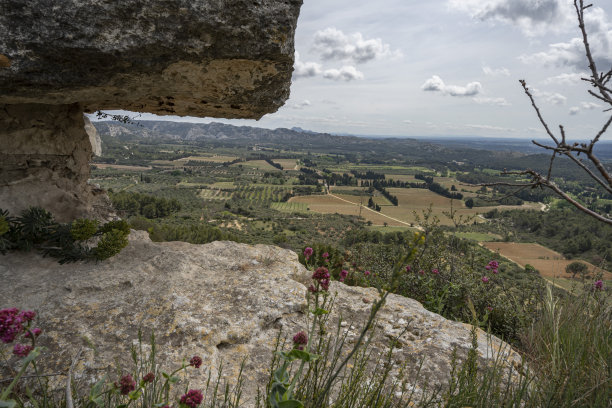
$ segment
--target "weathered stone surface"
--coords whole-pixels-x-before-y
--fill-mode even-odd
[[[97,264],[76,264],[60,266],[53,260],[27,254],[13,254],[0,258],[0,307],[31,308],[39,312],[41,326],[45,332],[40,341],[49,348],[48,370],[67,371],[72,358],[86,337],[97,346],[97,355],[88,350],[77,368],[79,378],[93,380],[95,369],[103,368],[115,361],[127,362],[128,348],[135,341],[139,327],[147,337],[153,331],[157,337],[159,357],[162,367],[174,368],[185,358],[198,353],[204,358],[205,366],[215,368],[222,360],[228,377],[236,377],[242,359],[247,356],[245,406],[251,406],[257,386],[264,386],[278,330],[291,335],[306,328],[306,286],[310,273],[298,263],[295,252],[262,245],[252,246],[228,242],[216,242],[201,246],[178,242],[152,243],[144,233],[132,231],[130,245],[118,256]],[[416,301],[392,294],[380,313],[373,348],[379,351],[386,351],[389,340],[409,328],[399,340],[399,349],[392,355],[397,368],[405,362],[413,379],[419,360],[424,359],[420,380],[414,384],[419,390],[425,383],[430,387],[448,380],[452,350],[456,347],[462,357],[470,346],[470,326],[448,320],[426,310]],[[350,287],[334,282],[330,290],[338,294],[332,320],[340,314],[349,322],[343,327],[349,331],[349,342],[354,341],[369,313],[369,308],[378,295],[374,289]],[[483,332],[478,330],[478,351],[483,362],[490,360],[493,351],[505,346],[495,337],[489,346]],[[201,386],[207,377],[199,372],[190,377],[193,386]],[[506,358],[509,364],[518,364],[518,357],[513,354]]]
[[[92,208],[89,186],[84,185],[90,173],[81,159],[100,150],[94,139],[88,148],[83,141],[83,118],[72,111],[91,112],[102,109],[122,109],[160,114],[238,118],[258,118],[279,108],[288,97],[294,58],[294,33],[302,0],[130,0],[114,1],[88,0],[2,0],[0,7],[0,142],[15,138],[2,147],[3,162],[0,166],[0,207],[20,211],[29,206],[57,202],[49,209],[60,219],[69,219],[77,215],[97,216],[81,210]],[[25,132],[25,126],[43,121],[41,132]],[[52,134],[51,128],[63,129],[59,135]],[[66,150],[77,145],[80,152]],[[49,116],[59,108],[56,119]],[[67,108],[72,113],[63,115]]]
[[[110,204],[101,190],[95,188],[87,183],[89,176],[89,162],[92,156],[92,140],[97,149],[101,150],[95,129],[89,122],[90,134],[86,132],[83,114],[79,104],[59,105],[23,104],[25,105],[0,105],[0,207],[16,215],[29,206],[40,206],[52,212],[59,221],[66,221],[83,216],[104,218],[109,214]]]
[[[94,0],[3,0],[0,4],[0,104],[20,104],[24,103],[61,104],[81,103],[87,112],[102,109],[123,109],[160,114],[238,118],[258,118],[279,108],[288,97],[294,55],[294,33],[302,0],[125,0],[113,2]]]

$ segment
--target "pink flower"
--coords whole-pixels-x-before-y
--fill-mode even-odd
[[[29,354],[33,349],[33,347],[29,345],[15,344],[13,351],[13,354],[20,357],[25,357],[29,355]]]
[[[342,282],[344,282],[345,278],[348,276],[348,271],[346,270],[341,270],[340,275],[339,281]]]
[[[406,272],[410,272],[411,271],[411,267],[412,266],[408,265],[406,267]]]
[[[307,261],[312,255],[313,253],[314,252],[312,248],[310,247],[306,247],[303,253]]]
[[[132,391],[134,391],[136,387],[136,383],[131,375],[127,374],[120,378],[119,386],[121,395],[127,395]]]
[[[438,269],[437,268],[433,268],[435,269],[432,269],[432,273],[436,275],[438,275],[440,273]]]
[[[486,308],[488,312],[492,312],[493,308],[491,306],[487,306]]]
[[[26,333],[24,337],[29,338],[31,337],[30,333],[31,333],[35,336],[33,337],[38,337],[42,332],[43,331],[39,328],[33,328],[33,329],[27,332]]]
[[[368,270],[367,269],[364,273],[364,274],[366,277],[370,275],[372,273]]]
[[[33,320],[36,315],[36,313],[32,311],[25,311],[19,312],[18,308],[0,309],[0,341],[7,343],[13,342],[17,335],[26,330],[25,325]]]
[[[487,276],[483,276],[481,279],[483,283],[487,283],[489,282],[489,278]]]
[[[202,362],[202,358],[196,355],[197,356],[193,356],[190,360],[190,366],[192,366],[196,368],[198,368],[201,366]]]
[[[304,331],[299,331],[293,338],[294,347],[299,350],[303,350],[305,345],[308,343],[308,337]]]
[[[426,272],[422,269],[421,269],[417,272],[421,275],[424,275],[425,273]]]
[[[195,408],[202,403],[203,399],[202,391],[198,390],[190,390],[180,398],[180,403],[186,405],[191,408]]]
[[[327,252],[326,252],[322,254],[322,256],[325,260],[326,259],[329,257],[329,253]]]
[[[602,280],[597,280],[594,284],[594,289],[597,290],[602,290],[604,285]]]
[[[146,382],[151,383],[154,381],[155,377],[154,373],[152,372],[150,372],[143,376],[143,382]]]

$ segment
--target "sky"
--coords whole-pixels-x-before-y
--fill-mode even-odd
[[[144,114],[138,119],[162,119],[201,122],[217,122],[270,128],[295,127],[321,132],[362,135],[417,136],[469,136],[542,138],[545,134],[528,99],[519,83],[519,79],[525,79],[550,127],[557,131],[559,124],[564,125],[569,139],[588,139],[593,137],[610,114],[602,112],[605,106],[587,93],[589,87],[580,79],[588,70],[572,0],[304,0],[296,33],[296,60],[289,99],[283,107],[259,120],[231,120],[166,117]],[[587,12],[586,23],[592,49],[599,69],[606,71],[612,67],[612,0],[591,0],[594,4]]]

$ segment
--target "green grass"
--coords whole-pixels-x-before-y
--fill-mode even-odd
[[[366,228],[371,231],[378,231],[384,233],[396,232],[415,231],[419,231],[415,228],[414,228],[406,226],[389,226],[373,225],[371,226],[367,226]]]
[[[292,213],[304,213],[308,212],[308,206],[306,203],[288,202],[273,202],[270,204],[270,208],[278,211]]]

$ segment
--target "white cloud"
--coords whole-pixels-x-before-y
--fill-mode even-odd
[[[360,80],[364,79],[363,73],[359,71],[353,66],[344,66],[339,69],[331,69],[324,71],[323,76],[324,78],[333,80],[337,81],[341,80],[348,81],[356,80]]]
[[[491,131],[510,132],[514,132],[517,130],[512,128],[507,128],[489,125],[488,125],[467,124],[466,127],[474,129]]]
[[[452,8],[468,13],[474,18],[484,21],[497,21],[517,25],[527,36],[533,36],[552,31],[558,31],[566,29],[572,17],[572,10],[567,1],[561,0],[449,0],[448,4]]]
[[[510,71],[506,68],[505,67],[494,69],[488,66],[485,66],[482,68],[485,75],[490,76],[499,76],[501,75],[506,76],[510,76]]]
[[[581,102],[581,107],[584,109],[589,110],[598,109],[602,109],[603,107],[603,106],[597,103],[591,102]]]
[[[597,66],[602,70],[608,70],[612,63],[612,26],[604,10],[600,8],[592,7],[585,12],[585,25],[592,54]],[[530,55],[521,55],[518,59],[527,64],[537,64],[547,66],[566,67],[570,67],[580,71],[584,70],[587,64],[582,37],[575,37],[566,42],[550,44],[548,50]]]
[[[403,120],[403,123],[407,124],[411,124],[414,123],[410,120]]]
[[[401,56],[401,52],[397,51],[391,51],[389,44],[383,43],[381,38],[364,39],[361,33],[355,33],[351,35],[346,35],[341,31],[335,28],[328,28],[316,32],[314,36],[314,42],[313,49],[318,52],[323,60],[332,60],[351,61],[355,63],[364,63],[376,59]]]
[[[308,100],[303,100],[303,101],[290,105],[290,108],[300,110],[308,107],[312,105],[310,101]]]
[[[439,92],[453,96],[473,96],[479,94],[482,90],[482,85],[478,82],[474,82],[468,83],[465,87],[453,85],[446,85],[440,77],[436,75],[434,75],[429,79],[422,85],[421,89],[425,91]]]
[[[321,64],[314,62],[302,62],[300,59],[299,54],[296,50],[295,55],[294,70],[293,74],[293,78],[313,77],[319,75],[322,71]]]
[[[541,99],[550,104],[557,105],[562,105],[566,103],[567,99],[565,96],[555,92],[551,92],[543,91],[534,88],[532,90],[533,95],[536,99],[536,103],[538,98]]]
[[[550,84],[569,85],[576,84],[581,82],[581,78],[587,77],[590,75],[585,72],[580,72],[576,73],[565,73],[555,76],[547,78],[541,83],[546,84]]]
[[[511,104],[507,102],[506,98],[500,97],[496,98],[482,97],[477,97],[472,99],[474,100],[473,101],[479,104],[491,105],[502,106],[511,106]]]
[[[572,107],[570,107],[569,112],[570,115],[576,115],[580,112],[580,108],[576,106]]]

